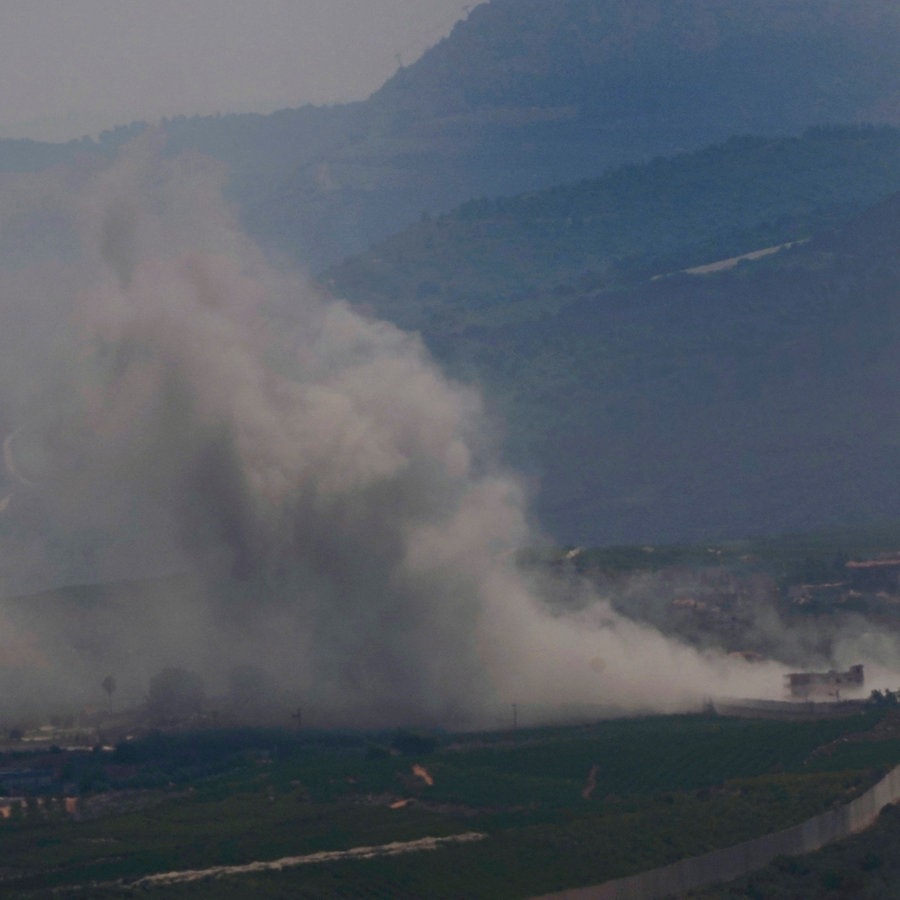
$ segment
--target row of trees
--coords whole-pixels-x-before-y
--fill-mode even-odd
[[[885,706],[896,706],[900,700],[900,689],[897,691],[873,689],[870,694],[870,701],[876,705]]]

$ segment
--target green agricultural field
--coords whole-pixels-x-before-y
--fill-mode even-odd
[[[590,726],[442,737],[434,752],[413,755],[391,752],[392,735],[351,736],[327,746],[309,736],[260,731],[254,748],[252,731],[242,732],[240,741],[212,740],[209,734],[169,736],[126,747],[134,779],[168,779],[144,809],[76,821],[48,820],[35,813],[0,822],[5,864],[0,873],[0,892],[6,897],[114,897],[134,894],[171,897],[524,897],[640,871],[792,825],[860,794],[900,755],[900,747],[890,741],[842,742],[839,754],[812,753],[841,737],[870,731],[885,713],[875,708],[855,717],[811,722],[750,721],[702,715],[666,716],[607,721]],[[178,878],[167,884],[139,880],[160,873],[244,865],[332,851],[462,835],[469,839],[396,855],[324,860],[282,869]],[[85,797],[85,811],[98,800]]]

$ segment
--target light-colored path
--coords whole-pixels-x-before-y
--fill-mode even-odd
[[[681,270],[677,273],[667,273],[654,276],[651,280],[655,281],[666,278],[673,274],[683,274],[704,275],[726,270],[734,267],[742,261],[750,261],[766,257],[781,251],[807,242],[806,238],[778,245],[767,247],[736,256],[711,263]]]
[[[269,861],[260,861],[241,865],[215,866],[203,869],[175,871],[150,875],[129,882],[119,881],[111,884],[135,889],[176,884],[239,875],[280,871],[305,865],[355,859],[366,859],[391,856],[420,851],[437,849],[442,846],[479,841],[488,836],[478,832],[467,832],[443,837],[428,837],[406,842],[395,842],[381,845],[356,847],[346,850],[322,852],[300,856],[286,857]]]

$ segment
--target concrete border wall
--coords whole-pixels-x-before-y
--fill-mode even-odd
[[[900,766],[897,766],[875,785],[854,801],[791,828],[642,873],[583,888],[577,888],[544,895],[536,900],[655,900],[685,893],[690,890],[735,879],[765,866],[778,856],[790,856],[814,851],[831,842],[847,837],[872,825],[883,807],[900,799]]]

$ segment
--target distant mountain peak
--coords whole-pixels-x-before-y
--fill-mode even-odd
[[[700,60],[743,47],[749,51],[746,59],[735,58],[735,70],[753,68],[753,53],[760,40],[770,44],[788,40],[802,56],[804,43],[813,43],[827,56],[828,50],[855,44],[854,56],[867,49],[870,63],[891,52],[891,44],[900,34],[900,5],[889,0],[638,0],[491,0],[476,7],[451,33],[413,65],[399,71],[373,98],[379,101],[439,100],[462,92],[468,104],[504,104],[554,105],[566,94],[569,100],[586,95],[583,80],[588,72],[596,83],[587,94],[603,93],[603,78],[621,76],[616,67],[634,65],[628,76],[635,82],[665,73],[666,65],[680,58]],[[647,63],[655,58],[660,65],[650,72]],[[756,59],[756,65],[774,60]]]

